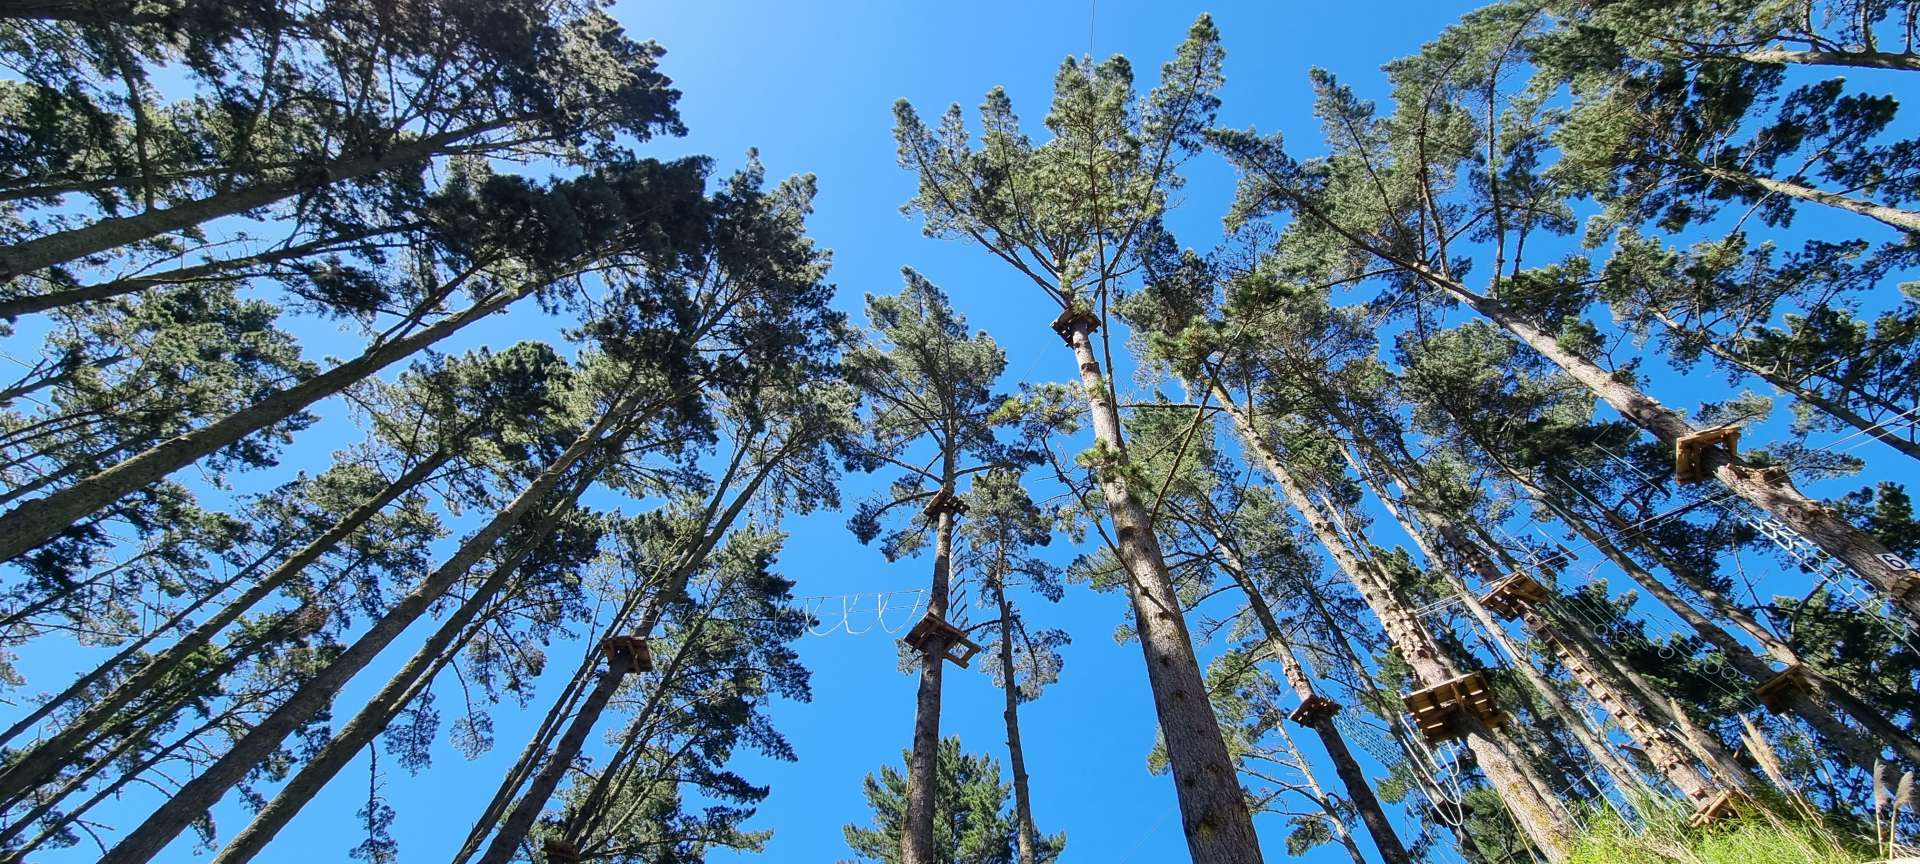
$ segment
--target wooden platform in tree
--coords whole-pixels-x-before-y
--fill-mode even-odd
[[[908,631],[901,641],[910,648],[924,655],[935,642],[941,645],[944,657],[962,667],[968,666],[972,657],[980,651],[980,646],[968,639],[964,632],[936,615],[928,613]]]
[[[1339,703],[1325,696],[1314,694],[1305,699],[1289,715],[1290,719],[1301,726],[1313,727],[1323,720],[1328,719],[1338,714],[1342,707]]]
[[[937,490],[922,510],[929,517],[937,517],[943,513],[951,513],[955,515],[962,515],[969,511],[969,507],[959,495],[952,493],[945,489]]]
[[[1707,478],[1703,455],[1707,449],[1717,446],[1724,447],[1728,458],[1737,458],[1740,429],[1736,426],[1724,426],[1697,432],[1675,440],[1675,481],[1683,483],[1696,482]]]
[[[1756,687],[1752,694],[1770,713],[1783,714],[1789,710],[1789,701],[1795,692],[1804,692],[1807,685],[1803,667],[1797,663],[1784,669]]]
[[[647,639],[641,637],[628,635],[629,636],[609,636],[602,640],[601,647],[610,660],[624,654],[631,657],[633,671],[644,672],[650,671],[654,668],[649,644]]]
[[[1495,581],[1480,599],[1481,604],[1503,620],[1511,620],[1520,617],[1546,601],[1550,595],[1545,587],[1524,572],[1517,572]]]
[[[581,854],[575,846],[561,839],[550,838],[543,841],[543,851],[547,864],[579,864],[582,859]]]
[[[1920,595],[1920,572],[1910,571],[1902,571],[1896,573],[1889,590],[1890,597],[1896,602],[1905,603]]]
[[[1073,334],[1076,329],[1083,329],[1090,333],[1098,329],[1100,320],[1090,310],[1077,306],[1071,306],[1063,311],[1050,325],[1052,330],[1067,344],[1071,347]]]
[[[1406,695],[1402,700],[1428,743],[1433,744],[1464,737],[1466,730],[1464,721],[1469,717],[1476,718],[1490,728],[1504,724],[1506,717],[1500,710],[1490,683],[1484,671],[1476,671]]]
[[[1737,813],[1737,796],[1733,790],[1724,790],[1717,793],[1698,806],[1690,817],[1688,824],[1691,828],[1702,828],[1712,823],[1732,816]]]

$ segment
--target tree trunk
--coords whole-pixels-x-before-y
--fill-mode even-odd
[[[278,590],[374,517],[390,503],[425,480],[451,458],[445,453],[436,453],[425,458],[313,540],[214,615],[148,660],[142,667],[76,716],[58,733],[33,745],[0,775],[0,800],[6,800],[44,782],[56,773],[84,739],[133,700],[148,692],[156,683],[174,672],[182,661],[200,649],[257,604]],[[98,680],[110,662],[86,676],[74,687],[90,686],[89,679]],[[65,700],[57,698],[34,714],[42,716]],[[39,722],[32,715],[21,723]]]
[[[904,830],[901,840],[901,864],[940,864],[934,839],[943,676],[947,641],[936,635],[921,643],[920,673],[911,743]],[[932,580],[927,613],[945,621],[949,612],[952,541],[956,515],[950,508],[943,508],[937,516]],[[954,495],[955,453],[943,453],[942,493]]]
[[[1920,213],[1882,205],[1869,201],[1829,192],[1794,182],[1778,180],[1756,174],[1713,167],[1702,164],[1697,167],[1705,175],[1729,184],[1755,186],[1770,193],[1835,208],[1867,217],[1907,233],[1920,233]]]
[[[1887,594],[1896,594],[1902,577],[1911,573],[1895,570],[1885,558],[1894,558],[1885,546],[1832,511],[1807,498],[1784,479],[1775,482],[1718,446],[1701,451],[1701,464],[1738,497],[1756,506]],[[1601,398],[1628,420],[1668,444],[1697,431],[1680,415],[1595,364],[1561,347],[1555,338],[1511,312],[1501,302],[1472,293],[1457,283],[1422,272],[1423,277],[1447,290],[1479,314],[1512,333]],[[1900,605],[1907,617],[1920,622],[1920,592],[1912,592]]]
[[[533,825],[576,756],[625,672],[616,674],[611,660],[607,671],[602,674],[573,721],[528,783],[528,790],[502,819],[501,811],[519,780],[504,785],[472,832],[454,862],[466,861],[499,819],[497,832],[482,861],[496,860],[497,854],[511,857]],[[707,507],[707,525],[698,541],[686,550],[634,626],[631,635],[650,639],[665,609],[666,600],[684,593],[693,575],[699,571],[742,511],[785,456],[784,452],[772,454],[766,462],[757,466],[753,475],[722,513],[719,507],[743,463],[746,452],[744,445],[735,455]],[[515,767],[516,772],[530,771],[535,759],[544,751],[543,736],[537,734]],[[589,794],[588,807],[605,791],[598,786]],[[661,690],[651,698],[641,717],[650,712]],[[624,620],[624,614],[617,614],[614,621]],[[671,678],[671,665],[665,677]],[[557,715],[551,728],[557,728]],[[677,654],[673,665],[681,661]],[[605,697],[599,695],[607,687]]]
[[[1220,730],[1186,625],[1182,606],[1161,551],[1152,518],[1134,495],[1123,475],[1109,465],[1096,469],[1115,531],[1117,556],[1128,576],[1128,587],[1159,724],[1173,775],[1188,849],[1196,864],[1258,864],[1263,858],[1233,760]],[[1087,397],[1096,441],[1110,454],[1124,461],[1126,450],[1117,406],[1112,402],[1091,342],[1089,324],[1083,321],[1072,328],[1070,342]]]
[[[507,290],[409,336],[373,345],[358,357],[296,385],[271,393],[252,405],[199,428],[167,440],[50,495],[22,503],[0,516],[0,563],[14,559],[117,500],[262,429],[287,418],[398,361],[420,351],[529,294],[534,286],[529,283]]]
[[[1315,712],[1307,725],[1318,735],[1347,793],[1348,801],[1359,814],[1385,864],[1410,864],[1413,860],[1388,819],[1376,795],[1335,723],[1332,712]],[[1237,553],[1223,546],[1228,571],[1242,590],[1269,643],[1273,646],[1284,677],[1303,704],[1319,695],[1294,654],[1292,640],[1283,629],[1271,606],[1245,569]]]
[[[1014,633],[1012,605],[1007,598],[1004,581],[998,581],[993,586],[999,613],[1000,629],[999,660],[1005,699],[1003,713],[1006,729],[1017,832],[1018,864],[1036,864],[1037,837],[1033,821],[1028,777],[1018,718],[1020,693],[1016,680],[1013,644]]]
[[[1217,384],[1213,390],[1241,432],[1242,439],[1263,462],[1278,487],[1381,622],[1389,638],[1424,684],[1431,686],[1456,677],[1461,673],[1449,664],[1422,625],[1391,592],[1386,583],[1361,562],[1336,531],[1329,519],[1306,495],[1279,457],[1268,447],[1249,417]],[[1533,777],[1519,759],[1511,755],[1485,724],[1469,714],[1462,725],[1467,729],[1466,743],[1485,775],[1498,792],[1523,833],[1552,862],[1564,862],[1570,852],[1566,842],[1575,834],[1571,817]]]
[[[625,405],[614,406],[593,423],[519,495],[457,549],[454,555],[388,611],[358,639],[243,736],[226,753],[185,785],[101,859],[101,864],[146,864],[194,819],[208,810],[236,783],[278,747],[290,733],[326,707],[342,686],[420,617],[500,540],[503,535],[537,506],[547,501],[564,474],[599,443],[604,432],[625,413]]]
[[[1920,71],[1920,55],[1877,51],[1837,51],[1769,49],[1744,52],[1734,56],[1744,61],[1760,64],[1826,65],[1906,71]]]
[[[159,209],[149,210],[132,216],[103,218],[81,227],[58,232],[0,248],[0,285],[12,281],[15,277],[226,217],[263,207],[311,189],[359,178],[433,157],[451,144],[509,126],[508,121],[494,120],[392,146],[381,155],[336,161],[322,168],[324,180],[317,185],[300,174]]]
[[[1681,338],[1697,337],[1700,349],[1741,371],[1759,378],[1783,392],[1912,458],[1920,459],[1920,443],[1900,436],[1890,429],[1865,417],[1842,402],[1836,401],[1785,377],[1751,363],[1717,341],[1716,333],[1686,330],[1665,312],[1654,310],[1652,314],[1672,332]]]
[[[136,293],[156,286],[194,282],[244,266],[294,259],[383,234],[396,232],[412,226],[367,229],[238,258],[211,261],[144,276],[130,276],[99,283],[42,294],[0,300],[0,319],[14,319],[21,316],[88,302],[97,302]]]
[[[418,694],[427,688],[443,667],[454,659],[473,634],[469,627],[512,581],[512,576],[548,535],[595,479],[596,471],[582,471],[541,517],[520,546],[505,559],[436,630],[397,673],[310,759],[224,848],[212,864],[242,864],[257,855],[298,812],[364,748],[369,745]],[[608,443],[616,449],[631,429],[628,425]]]
[[[1324,821],[1355,864],[1369,864],[1345,822],[1344,815],[1334,805],[1319,783],[1311,767],[1284,724],[1276,724],[1274,729],[1301,776],[1306,796],[1322,810]],[[1331,716],[1324,716],[1320,721],[1332,726]],[[1383,849],[1383,860],[1390,861],[1395,859],[1385,858]]]

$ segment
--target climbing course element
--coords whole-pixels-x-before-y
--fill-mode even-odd
[[[601,648],[607,655],[610,664],[623,659],[630,660],[629,670],[636,672],[648,672],[654,670],[648,639],[637,636],[607,636],[601,643]]]
[[[1483,670],[1469,673],[1408,694],[1402,700],[1428,744],[1435,744],[1465,737],[1468,731],[1461,722],[1467,716],[1475,717],[1489,728],[1497,728],[1506,722],[1507,717],[1499,708],[1491,686]]]
[[[967,667],[974,655],[980,650],[980,646],[968,639],[963,631],[935,615],[929,611],[907,634],[901,641],[911,649],[923,654],[929,654],[938,651],[947,659],[962,667]]]
[[[1717,446],[1724,446],[1728,461],[1737,458],[1740,430],[1738,426],[1729,425],[1705,430],[1675,438],[1675,462],[1674,477],[1677,482],[1690,483],[1707,479],[1708,473],[1704,467],[1703,453],[1706,449]]]

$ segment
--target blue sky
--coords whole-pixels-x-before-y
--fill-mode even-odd
[[[895,165],[890,107],[903,96],[929,116],[955,101],[971,109],[991,86],[1004,85],[1031,128],[1044,113],[1054,71],[1068,53],[1127,54],[1146,85],[1200,11],[1212,12],[1228,49],[1222,124],[1284,131],[1300,142],[1316,137],[1306,73],[1313,66],[1330,67],[1368,96],[1382,96],[1380,64],[1413,51],[1473,4],[1452,2],[1247,2],[1212,6],[1108,0],[1061,3],[785,3],[726,0],[674,5],[626,1],[613,10],[635,36],[657,40],[669,50],[663,65],[685,94],[680,107],[690,135],[643,147],[646,155],[710,154],[726,172],[757,147],[772,177],[811,171],[820,182],[811,233],[834,252],[839,304],[858,320],[862,295],[898,291],[900,267],[912,266],[946,289],[973,326],[988,330],[1009,352],[1007,382],[1064,380],[1072,374],[1069,356],[1046,326],[1055,310],[1030,286],[974,246],[926,238],[897,208],[913,191],[914,179]],[[1170,781],[1144,770],[1155,729],[1138,647],[1110,639],[1126,601],[1075,586],[1061,605],[1031,607],[1032,622],[1074,633],[1061,682],[1021,713],[1040,829],[1069,835],[1066,861],[1111,864],[1179,860],[1185,855]],[[774,716],[801,756],[791,764],[743,756],[735,767],[773,790],[750,827],[775,829],[766,861],[827,862],[847,856],[840,826],[867,817],[860,778],[899,759],[912,724],[913,680],[897,671],[893,639],[877,631],[803,638],[798,648],[813,674],[813,702],[778,705]],[[405,861],[442,860],[455,848],[578,654],[560,644],[540,697],[523,713],[497,708],[497,749],[470,763],[443,746],[431,768],[409,777],[383,758],[385,794],[399,813],[393,831]],[[836,512],[793,519],[782,567],[802,596],[924,588],[929,566],[922,558],[892,564],[855,541]],[[359,838],[352,814],[366,799],[364,754],[282,833],[264,861],[342,860]],[[975,670],[949,674],[942,728],[976,751],[1004,755],[999,692]],[[1215,242],[1234,179],[1222,161],[1208,154],[1195,161],[1173,226],[1187,245],[1204,248]],[[522,310],[460,336],[447,350],[503,345],[557,325]],[[341,720],[397,666],[429,628],[424,623],[360,676],[337,700]],[[355,439],[337,407],[298,443],[313,463]],[[355,344],[310,323],[301,332],[328,353],[349,354]],[[1283,859],[1281,820],[1262,820],[1271,860]],[[853,477],[845,483],[848,502],[872,490],[875,478]],[[225,835],[245,822],[231,802],[220,811]],[[1330,845],[1307,856],[1308,861],[1345,861],[1345,853]],[[192,860],[191,840],[172,846],[165,860]],[[1695,382],[1665,395],[1699,399],[1708,391]],[[1064,563],[1073,551],[1062,541],[1049,553]],[[146,810],[129,802],[122,826]],[[34,664],[45,671],[64,664],[50,657]],[[51,860],[87,860],[79,850]]]

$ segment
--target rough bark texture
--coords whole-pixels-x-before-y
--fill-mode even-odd
[[[564,474],[593,448],[622,411],[609,410],[572,443],[534,482],[458,548],[453,556],[398,602],[356,641],[233,744],[224,755],[174,792],[173,796],[103,856],[100,864],[143,864],[153,858],[191,822],[213,805],[300,725],[325,708],[339,689],[424,613],[500,540],[502,536],[540,503],[547,501]]]
[[[1841,517],[1798,492],[1786,479],[1773,479],[1717,446],[1701,452],[1702,465],[1734,494],[1768,514],[1884,592],[1893,593],[1905,573],[1893,569],[1881,555],[1892,556],[1885,546]],[[1515,335],[1619,412],[1624,418],[1669,444],[1696,431],[1682,416],[1595,364],[1561,347],[1555,338],[1509,310],[1498,301],[1469,292],[1457,283],[1440,279],[1439,284],[1484,317]],[[1913,592],[1901,606],[1907,617],[1920,623],[1920,592]]]
[[[1752,63],[1769,64],[1826,65],[1885,69],[1903,71],[1920,71],[1920,54],[1873,51],[1839,51],[1771,49],[1746,52],[1736,55],[1741,59]]]
[[[939,746],[943,675],[947,642],[936,636],[923,643],[910,752],[905,829],[901,839],[901,861],[905,864],[939,864],[934,836],[937,787],[937,760]],[[928,603],[928,613],[946,621],[949,604],[952,541],[955,516],[950,510],[943,510],[937,517],[932,580]],[[953,457],[949,453],[945,458],[943,489],[952,495]]]
[[[376,344],[356,358],[291,387],[271,393],[254,404],[194,430],[165,441],[45,497],[24,502],[0,516],[0,562],[8,561],[34,548],[105,506],[245,437],[289,417],[400,360],[426,348],[528,294],[532,285],[523,285],[499,294],[404,338]]]
[[[1797,183],[1779,180],[1755,174],[1703,166],[1702,172],[1718,180],[1734,184],[1755,186],[1769,193],[1828,206],[1867,217],[1907,233],[1920,233],[1920,213],[1882,205],[1869,201],[1829,192]]]
[[[1138,635],[1180,805],[1182,825],[1192,859],[1198,864],[1254,864],[1263,860],[1243,791],[1211,705],[1180,603],[1150,517],[1119,473],[1102,467],[1100,483],[1114,528],[1118,559],[1126,572]],[[1095,439],[1108,453],[1124,460],[1125,446],[1118,410],[1110,398],[1085,322],[1071,329],[1071,344],[1088,399]]]
[[[251,608],[283,586],[375,516],[391,502],[427,478],[447,460],[438,453],[423,460],[313,540],[215,614],[150,659],[146,664],[80,713],[59,732],[35,745],[0,775],[0,801],[45,782],[76,754],[79,743],[114,715],[175,670],[180,662],[207,644]]]
[[[1377,575],[1352,552],[1326,515],[1307,496],[1286,467],[1267,446],[1246,414],[1218,387],[1215,392],[1242,433],[1250,449],[1258,455],[1287,500],[1306,521],[1309,528],[1380,621],[1389,638],[1425,685],[1433,685],[1456,677],[1461,673],[1448,662],[1426,631]],[[1570,852],[1566,841],[1575,834],[1572,819],[1533,772],[1505,748],[1486,725],[1469,715],[1466,719],[1466,743],[1490,783],[1494,786],[1522,831],[1550,862],[1564,862]]]
[[[1028,777],[1018,718],[1019,690],[1017,685],[1013,643],[1014,633],[1012,607],[1006,595],[1004,584],[995,584],[994,589],[999,612],[1000,628],[999,660],[1005,698],[1003,716],[1006,729],[1017,832],[1018,864],[1036,864],[1036,832],[1033,821]]]

